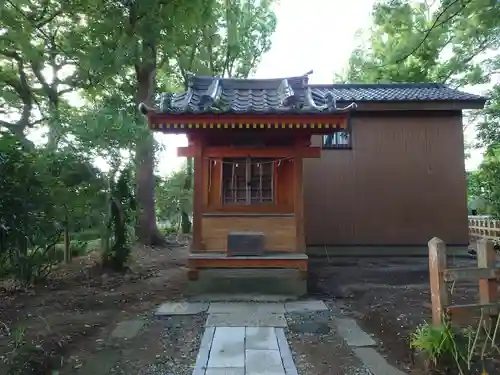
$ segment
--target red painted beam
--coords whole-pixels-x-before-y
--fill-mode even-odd
[[[211,158],[249,157],[264,158],[293,158],[298,156],[304,158],[319,158],[321,155],[321,147],[302,147],[297,149],[281,147],[269,148],[241,148],[219,147],[208,147],[203,149],[203,156]],[[177,151],[178,156],[183,157],[194,157],[197,151],[195,147],[191,146],[179,147]]]

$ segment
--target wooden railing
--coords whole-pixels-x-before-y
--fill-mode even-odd
[[[500,241],[500,220],[496,220],[488,217],[489,216],[469,216],[468,219],[469,237],[473,240],[481,239],[481,238],[494,240],[495,241]]]
[[[443,318],[452,320],[456,318],[461,319],[479,312],[484,316],[497,317],[500,310],[500,302],[498,289],[500,278],[500,267],[497,267],[497,253],[494,247],[494,242],[490,239],[480,239],[477,243],[477,267],[471,268],[448,268],[448,261],[446,245],[440,238],[434,238],[428,243],[429,249],[429,266],[433,324],[437,326],[442,324]],[[463,305],[455,305],[451,303],[451,296],[448,284],[458,281],[468,281],[478,281],[479,287],[479,303]]]

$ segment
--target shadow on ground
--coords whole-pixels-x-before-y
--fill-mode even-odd
[[[390,363],[411,374],[420,374],[419,370],[415,369],[409,344],[411,334],[417,326],[431,319],[431,311],[429,287],[428,259],[423,257],[393,258],[333,258],[310,258],[308,286],[310,294],[315,297],[340,302],[348,308],[357,319],[360,325],[365,331],[375,335],[380,342],[379,351],[385,355]],[[453,303],[464,304],[477,302],[477,283],[463,282],[454,286]],[[451,267],[476,267],[476,259],[456,258],[451,260]]]

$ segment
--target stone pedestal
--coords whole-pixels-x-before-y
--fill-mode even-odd
[[[265,238],[264,233],[260,232],[229,232],[227,239],[227,256],[258,256],[263,254],[264,250]]]

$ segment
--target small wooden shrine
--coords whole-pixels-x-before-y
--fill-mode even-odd
[[[276,79],[230,79],[214,77],[202,77],[192,75],[186,93],[163,93],[159,109],[141,105],[139,110],[146,116],[152,130],[167,133],[182,133],[188,136],[188,146],[178,149],[178,156],[194,158],[193,232],[189,262],[189,278],[193,281],[198,279],[200,270],[209,269],[293,269],[298,271],[298,277],[305,281],[307,270],[306,244],[304,236],[302,172],[304,158],[320,158],[320,147],[311,147],[311,134],[330,135],[349,127],[349,112],[355,105],[337,108],[334,96],[327,92],[324,96],[313,95],[308,84],[308,75]]]

